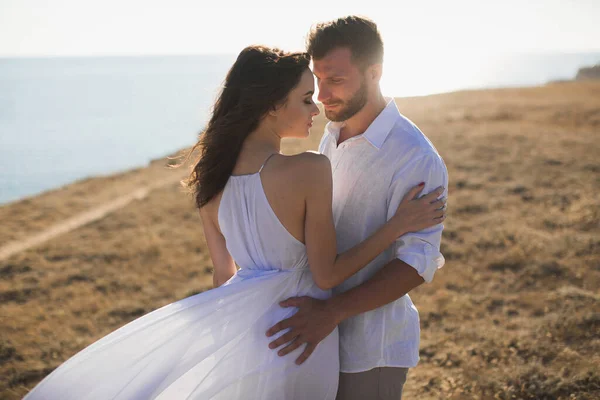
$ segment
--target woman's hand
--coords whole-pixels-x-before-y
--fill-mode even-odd
[[[397,228],[398,237],[409,232],[416,232],[443,222],[445,220],[446,198],[439,198],[444,192],[444,187],[439,187],[430,193],[421,197],[417,197],[424,187],[424,182],[409,190],[402,200],[395,214],[390,221]]]

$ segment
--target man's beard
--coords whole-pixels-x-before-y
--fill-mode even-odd
[[[330,110],[325,109],[325,114],[328,119],[334,122],[342,122],[347,120],[353,116],[361,110],[365,105],[367,101],[367,88],[365,80],[363,79],[359,88],[353,96],[348,101],[344,102],[345,106],[337,112]]]

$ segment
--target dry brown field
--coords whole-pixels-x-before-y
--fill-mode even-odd
[[[445,160],[449,171],[449,213],[443,236],[442,251],[448,261],[431,282],[410,293],[422,316],[421,364],[411,370],[405,390],[405,399],[600,399],[600,82],[569,82],[530,88],[493,89],[396,99],[401,112],[413,120],[433,142]],[[120,326],[156,308],[211,288],[211,264],[194,204],[178,183],[186,171],[166,169],[167,160],[158,160],[143,168],[110,177],[90,178],[44,194],[0,207],[0,247],[20,243],[42,232],[60,227],[68,219],[97,209],[117,198],[145,188],[147,193],[43,243],[0,260],[0,399],[19,399],[42,378],[74,353]],[[308,140],[286,141],[286,154],[317,148],[325,121],[320,116]]]

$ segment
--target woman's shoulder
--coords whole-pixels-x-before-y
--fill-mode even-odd
[[[314,190],[314,186],[324,185],[331,180],[331,165],[329,160],[326,156],[316,152],[309,151],[285,157],[282,163],[286,166],[283,168],[286,181],[292,183],[296,190],[301,190],[304,188],[309,191]]]
[[[309,151],[290,156],[287,156],[288,162],[291,170],[305,174],[312,172],[320,173],[331,169],[330,162],[326,156],[320,153],[313,151]]]

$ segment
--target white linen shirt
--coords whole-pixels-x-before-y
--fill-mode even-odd
[[[333,179],[333,214],[336,231],[338,253],[342,253],[366,239],[394,215],[400,202],[408,190],[421,182],[426,182],[422,194],[426,194],[440,186],[446,187],[443,196],[447,196],[448,178],[446,166],[434,146],[414,124],[400,113],[393,99],[387,99],[387,105],[364,133],[346,140],[338,146],[337,142],[343,123],[328,122],[318,150],[328,157],[332,165]],[[408,294],[399,299],[381,307],[345,320],[339,325],[341,371],[346,373],[361,372],[378,367],[415,367],[419,358],[419,337],[420,333],[418,312]],[[334,294],[343,292],[366,281],[391,260],[398,258],[413,267],[429,283],[436,271],[446,263],[440,251],[440,244],[443,224],[419,232],[404,235],[369,264],[333,290]]]

